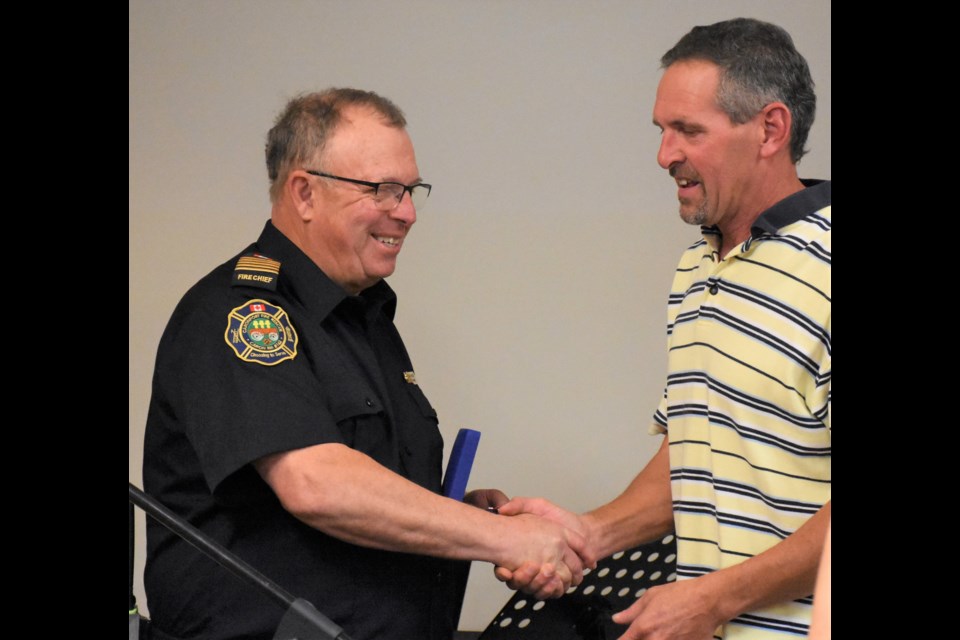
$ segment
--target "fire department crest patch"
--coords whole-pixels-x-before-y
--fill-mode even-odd
[[[245,361],[271,366],[288,359],[293,359],[297,354],[297,335],[285,311],[260,299],[253,299],[232,310],[228,316],[228,324],[224,337],[226,342],[239,358]]]

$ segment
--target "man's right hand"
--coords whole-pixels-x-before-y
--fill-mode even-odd
[[[515,498],[499,507],[499,513],[504,516],[521,518],[533,515],[559,525],[562,530],[570,548],[577,555],[573,559],[567,554],[561,554],[562,563],[526,561],[512,569],[502,566],[495,567],[495,576],[513,589],[528,593],[541,600],[560,597],[572,586],[578,586],[582,580],[584,567],[595,568],[597,559],[591,551],[586,536],[587,528],[581,517],[542,498]]]

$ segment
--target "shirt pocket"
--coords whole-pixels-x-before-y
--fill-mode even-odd
[[[335,394],[330,401],[330,410],[345,445],[368,455],[382,464],[391,468],[395,466],[391,436],[385,412],[381,402],[374,394],[354,391],[353,393]]]

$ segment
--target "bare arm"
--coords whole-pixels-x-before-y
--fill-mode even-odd
[[[725,603],[724,619],[728,620],[744,612],[810,595],[814,592],[817,571],[830,519],[831,504],[829,500],[820,510],[791,535],[769,549],[739,564],[711,574],[715,579],[714,587]]]
[[[811,622],[809,633],[809,640],[830,640],[831,636],[831,526],[828,522],[826,537],[818,569],[815,587]]]
[[[639,544],[651,541],[672,531],[674,526],[670,480],[669,446],[668,438],[664,437],[660,447],[644,468],[618,497],[606,504],[584,514],[585,531],[591,551],[595,553],[595,558],[604,558],[615,552],[634,547]]]
[[[525,562],[551,565],[564,575],[566,585],[579,583],[582,578],[582,565],[577,554],[585,544],[581,536],[556,524],[531,515],[520,518],[502,518],[486,511],[433,493],[390,471],[364,454],[343,445],[330,443],[268,456],[255,463],[256,468],[289,512],[307,524],[337,538],[362,546],[462,560],[481,560],[513,568]]]
[[[581,554],[587,566],[595,566],[596,561],[614,553],[654,539],[673,530],[673,518],[670,479],[668,441],[665,437],[656,454],[620,495],[609,503],[582,515],[577,515],[541,498],[515,498],[500,508],[500,513],[506,515],[532,513],[557,522],[584,535],[587,541],[586,554]],[[538,573],[539,567],[528,563],[516,571],[499,565],[495,570],[495,575],[514,589],[541,595],[541,587],[548,582]]]
[[[586,536],[588,556],[595,561],[611,554],[657,538],[673,530],[672,500],[671,496],[668,443],[665,437],[660,448],[647,465],[618,497],[606,504],[582,515],[577,515],[544,499],[519,497],[500,507],[500,513],[506,515],[533,513],[555,521]]]
[[[830,501],[795,532],[771,548],[739,564],[696,578],[653,587],[627,609],[614,615],[612,620],[619,624],[631,624],[621,640],[636,640],[643,638],[682,640],[703,640],[709,638],[716,627],[745,612],[809,595],[813,592],[818,563],[830,517]]]

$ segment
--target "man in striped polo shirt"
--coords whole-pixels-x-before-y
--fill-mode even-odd
[[[797,168],[815,112],[815,93],[807,63],[783,28],[751,19],[735,19],[693,29],[660,59],[663,71],[653,111],[653,122],[663,131],[657,161],[677,182],[681,219],[700,228],[701,236],[680,258],[668,302],[668,374],[663,398],[652,418],[651,433],[666,435],[657,453],[618,498],[579,516],[541,499],[518,498],[500,508],[500,513],[538,512],[584,533],[598,559],[676,531],[677,581],[651,588],[613,620],[629,626],[622,639],[665,638],[685,640],[806,637],[817,568],[830,517],[831,477],[830,393],[831,385],[831,182],[800,179]],[[512,573],[497,567],[497,576],[512,587],[535,593],[546,581],[532,565]]]

